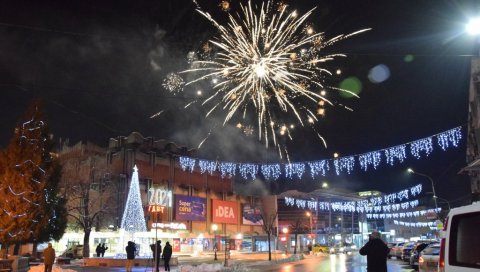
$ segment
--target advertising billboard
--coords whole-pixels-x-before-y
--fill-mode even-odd
[[[213,199],[212,202],[212,220],[214,223],[218,223],[237,224],[239,219],[239,211],[238,204],[237,202],[229,201],[225,201]]]
[[[247,225],[263,225],[263,221],[260,207],[256,205],[247,204],[243,204],[242,209],[242,224]]]
[[[181,221],[206,221],[207,207],[205,198],[189,196],[181,195],[175,195],[175,219]]]

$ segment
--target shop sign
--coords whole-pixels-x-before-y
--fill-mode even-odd
[[[247,204],[243,204],[242,211],[242,224],[247,225],[263,225],[263,221],[260,207],[255,205]]]
[[[173,252],[180,252],[181,248],[179,247],[181,247],[180,240],[179,238],[173,238],[173,244],[172,248]]]
[[[179,195],[175,195],[175,219],[178,220],[201,221],[206,221],[206,199],[204,198],[189,196]]]
[[[212,209],[213,207],[212,216],[212,221],[216,223],[218,223],[237,224],[238,222],[239,211],[238,210],[238,204],[237,202],[229,201],[225,201],[213,199],[212,202]]]
[[[187,228],[185,224],[183,223],[178,223],[173,222],[169,223],[152,223],[152,228],[167,229],[182,230],[186,230]]]
[[[164,206],[167,207],[171,207],[172,202],[171,198],[171,191],[167,190],[165,187],[161,187],[153,186],[149,188],[148,193],[148,202],[149,206],[154,205]]]

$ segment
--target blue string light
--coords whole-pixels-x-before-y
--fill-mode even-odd
[[[373,152],[366,153],[359,155],[359,162],[362,170],[367,171],[369,165],[372,165],[374,169],[378,169],[377,168],[381,161],[381,152],[377,151],[373,151]]]
[[[404,145],[400,145],[398,146],[392,147],[385,150],[386,159],[387,163],[393,166],[394,165],[396,160],[400,163],[404,163],[403,162],[406,158],[406,146]]]
[[[277,180],[281,175],[281,169],[280,164],[265,164],[261,165],[261,171],[266,180]]]
[[[452,129],[445,132],[439,133],[437,136],[438,145],[442,148],[442,150],[446,151],[446,149],[450,147],[450,145],[457,148],[459,143],[462,138],[461,128],[457,126],[457,128]]]
[[[305,170],[305,164],[301,163],[290,163],[285,165],[285,176],[288,178],[293,179],[293,176],[296,175],[300,180],[303,175]]]
[[[308,163],[312,179],[319,175],[326,176],[331,170],[330,164],[332,160],[335,169],[335,173],[339,175],[343,172],[349,174],[353,171],[357,158],[361,169],[366,171],[372,168],[376,170],[383,161],[383,157],[382,153],[385,154],[385,163],[392,166],[396,164],[402,164],[407,158],[407,146],[412,156],[418,159],[426,157],[433,152],[433,142],[435,137],[439,147],[444,151],[451,147],[458,147],[459,143],[462,138],[462,127],[457,127],[447,131],[422,139],[388,148],[356,155],[334,159],[304,162],[298,162],[283,164],[284,177],[291,179],[296,178],[301,179],[305,171],[305,168]],[[218,163],[214,161],[203,160],[199,160],[200,173],[208,172],[211,176],[217,169],[217,164],[223,178],[227,176],[232,177],[235,175],[237,166],[241,175],[244,179],[255,179],[260,168],[261,173],[266,180],[278,180],[282,174],[282,164],[266,164],[222,162]],[[183,171],[188,171],[193,172],[196,163],[196,159],[185,157],[179,157],[181,167]]]
[[[199,165],[201,174],[207,172],[211,175],[213,175],[213,172],[216,170],[217,164],[215,161],[203,160],[199,160]]]
[[[325,176],[327,171],[329,171],[330,167],[328,161],[326,160],[322,160],[320,161],[308,162],[308,166],[309,165],[312,178],[320,174],[323,176]]]
[[[433,151],[432,137],[422,139],[412,142],[410,146],[411,154],[418,159],[422,158],[421,157],[421,153],[423,152],[428,158],[429,154]]]
[[[249,163],[241,163],[243,164],[239,164],[239,171],[242,177],[246,180],[250,179],[249,178],[249,176],[251,180],[255,180],[256,178],[256,174],[258,171],[258,165]]]
[[[349,156],[351,157],[343,157],[336,160],[334,160],[334,164],[337,176],[338,175],[340,175],[340,173],[344,170],[346,170],[349,175],[353,170],[354,164],[355,166],[355,161],[353,156]]]

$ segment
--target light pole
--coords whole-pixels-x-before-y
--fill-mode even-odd
[[[425,174],[414,171],[412,168],[408,168],[407,171],[410,173],[425,177],[431,182],[432,189],[434,201],[435,207],[436,210],[438,207],[437,202],[437,198],[435,190],[434,182],[432,178],[429,176]]]
[[[313,226],[312,221],[313,216],[311,212],[306,212],[306,216],[309,217],[310,229],[310,234],[312,238],[312,241],[313,241],[312,224]],[[312,242],[312,246],[313,246],[313,242]]]
[[[283,227],[282,230],[282,232],[285,236],[285,243],[286,241],[285,248],[285,254],[289,253],[288,252],[288,249],[289,241],[287,233],[288,235],[288,229],[287,227]]]
[[[216,262],[217,258],[217,246],[216,231],[218,230],[218,226],[215,224],[214,223],[211,227],[212,230],[214,234],[214,243],[213,247],[214,253],[214,259]]]

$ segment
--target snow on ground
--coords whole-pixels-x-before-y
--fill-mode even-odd
[[[44,272],[45,269],[44,264],[42,264],[35,266],[31,266],[29,270],[27,271],[32,272]],[[76,272],[75,270],[69,269],[63,269],[63,268],[59,266],[54,264],[53,267],[52,272]]]

